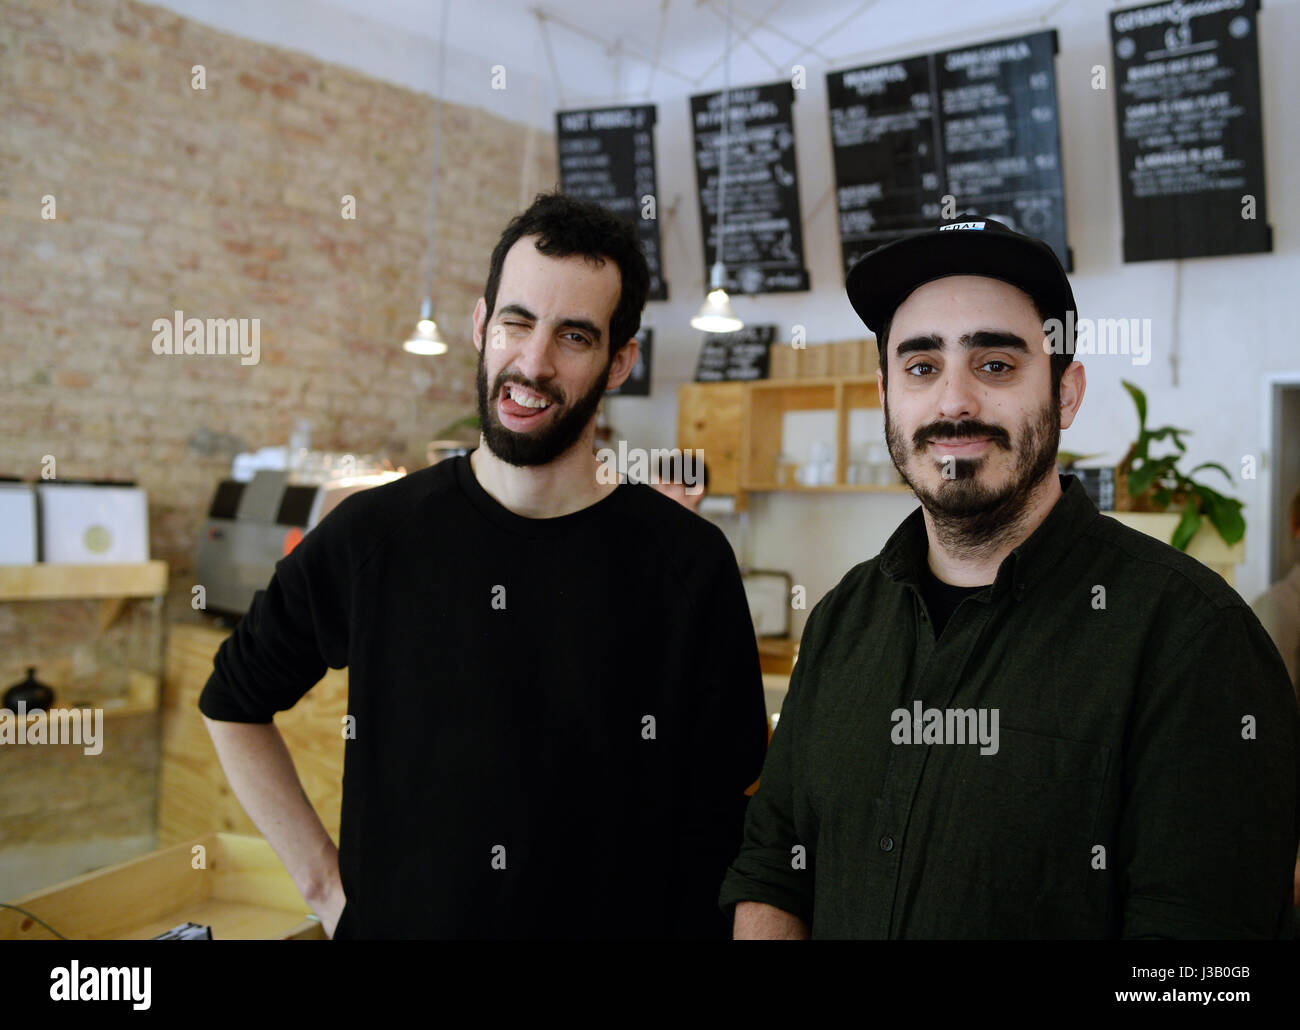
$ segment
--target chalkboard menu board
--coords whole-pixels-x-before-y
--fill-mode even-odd
[[[827,85],[844,273],[868,251],[900,237],[967,212],[990,217],[1050,244],[1068,272],[1073,266],[1067,241],[1054,58],[1057,51],[1057,34],[1052,30],[827,74]],[[950,211],[944,210],[944,195],[955,198]]]
[[[656,107],[651,105],[557,112],[557,141],[561,191],[568,195],[598,202],[635,224],[649,265],[651,279],[649,300],[667,300],[667,285],[663,277],[659,224],[657,218],[657,195],[653,130],[656,120]]]
[[[606,396],[649,396],[652,361],[653,329],[644,326],[635,337],[639,345],[638,359],[630,374],[621,386],[608,391]]]
[[[809,276],[804,261],[792,112],[794,90],[791,81],[731,90],[728,95],[727,168],[723,216],[725,240],[722,257],[727,269],[726,290],[745,294],[800,291],[809,289]],[[695,95],[690,98],[706,283],[717,252],[717,213],[723,93]]]
[[[1161,259],[1272,251],[1272,239],[1266,216],[1257,25],[1258,0],[1218,0],[1212,3],[1163,3],[1109,13],[1113,53],[1124,235],[1123,254],[1125,262]]]
[[[706,334],[697,366],[695,378],[696,382],[743,381],[768,378],[769,349],[776,332],[776,325],[748,325],[736,332],[721,334]]]

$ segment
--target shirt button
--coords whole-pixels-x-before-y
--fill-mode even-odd
[[[883,836],[879,841],[879,848],[885,852],[889,852],[893,850],[894,844],[893,838],[889,836]]]

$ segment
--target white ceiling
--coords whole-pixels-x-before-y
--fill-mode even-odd
[[[675,98],[722,87],[726,0],[447,0],[449,47],[537,80],[560,107]],[[972,37],[986,39],[1047,24],[1066,7],[1105,7],[1091,0],[732,0],[733,48],[731,79],[733,86],[789,78],[793,64],[804,64],[811,74],[965,42]],[[423,79],[436,62],[442,0],[154,0],[162,6],[236,34],[284,45],[348,64],[348,40],[325,38],[340,25],[368,23],[403,36],[400,61],[429,59],[418,77],[394,66],[385,77],[408,84]]]

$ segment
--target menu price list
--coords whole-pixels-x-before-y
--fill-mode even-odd
[[[729,90],[727,108],[727,165],[723,217],[725,239],[721,258],[727,269],[726,289],[731,292],[750,294],[809,290],[809,274],[805,269],[792,111],[794,88],[788,80],[779,83]],[[717,256],[717,233],[723,105],[723,93],[697,95],[690,98],[706,281]]]
[[[1194,4],[1159,3],[1110,13],[1124,231],[1123,252],[1125,262],[1272,251],[1272,238],[1266,215],[1257,26],[1258,0],[1207,0]]]
[[[657,110],[654,104],[557,112],[557,143],[561,190],[567,195],[598,202],[636,226],[647,260],[651,278],[649,300],[666,300],[668,295],[662,269],[653,132]]]
[[[775,340],[776,326],[771,324],[749,325],[732,333],[718,334],[706,333],[697,364],[695,378],[696,382],[749,381],[768,378],[771,343]]]
[[[844,272],[872,249],[965,212],[978,213],[1048,242],[1069,271],[1073,263],[1067,240],[1054,57],[1057,51],[1056,32],[1047,31],[828,74],[827,85]],[[955,198],[951,216],[944,211],[944,196]]]

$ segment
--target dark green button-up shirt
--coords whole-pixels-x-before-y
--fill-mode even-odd
[[[747,817],[744,845],[723,883],[720,902],[761,901],[802,917],[815,937],[928,938],[1265,937],[1289,935],[1293,871],[1300,832],[1300,716],[1281,658],[1247,605],[1221,577],[1180,552],[1100,514],[1074,477],[1062,477],[1063,496],[1036,531],[1001,563],[994,583],[963,600],[936,641],[919,588],[929,543],[919,508],[900,526],[877,558],[856,566],[811,612],[783,711]]]

